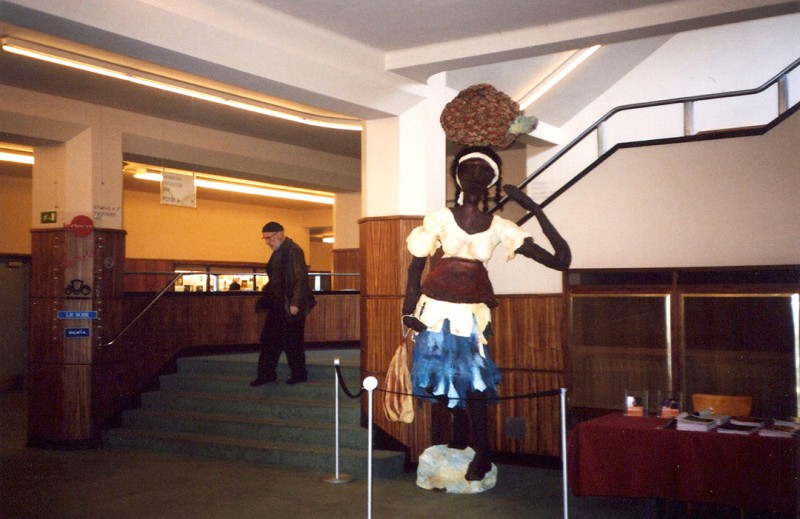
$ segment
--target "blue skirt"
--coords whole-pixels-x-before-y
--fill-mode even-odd
[[[470,393],[481,392],[488,398],[498,397],[497,385],[502,381],[501,373],[489,356],[488,347],[484,346],[485,358],[480,356],[477,325],[473,325],[471,337],[456,336],[451,334],[449,320],[445,320],[440,332],[425,331],[416,335],[415,340],[411,373],[412,389],[414,396],[433,402],[447,401],[448,408],[465,407],[467,398]]]

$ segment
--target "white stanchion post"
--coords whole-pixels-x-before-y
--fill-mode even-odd
[[[372,447],[373,441],[373,391],[377,388],[378,382],[376,378],[370,375],[369,377],[365,378],[363,384],[364,389],[368,391],[368,467],[367,471],[368,475],[368,519],[371,519],[372,515],[372,465],[373,451]]]
[[[560,400],[561,422],[561,439],[562,463],[563,485],[563,515],[564,519],[568,519],[568,479],[567,468],[568,464],[567,455],[567,439],[566,432],[567,428],[566,401],[566,388],[560,388]]]
[[[340,358],[335,356],[334,363],[334,371],[335,415],[335,474],[332,476],[326,476],[322,478],[322,482],[335,483],[346,483],[353,480],[353,476],[348,474],[340,474],[339,469],[339,462],[340,458],[339,453],[339,447],[340,443],[339,438],[339,377],[337,368],[340,364]]]

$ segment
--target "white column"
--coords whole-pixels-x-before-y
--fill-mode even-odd
[[[374,120],[366,122],[362,144],[362,216],[369,217],[396,215],[424,215],[444,205],[446,181],[446,144],[444,134],[439,123],[439,117],[444,106],[456,93],[445,86],[443,73],[432,77],[426,88],[427,98],[400,116]]]
[[[122,150],[121,135],[119,131],[110,131],[101,125],[85,129],[64,143],[35,147],[32,189],[32,228],[62,227],[79,214],[92,218],[95,226],[110,229],[122,229]],[[56,222],[42,223],[42,212],[56,211]]]

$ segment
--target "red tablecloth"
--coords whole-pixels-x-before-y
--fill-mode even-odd
[[[656,418],[628,417],[621,414],[612,414],[578,424],[569,434],[568,455],[569,484],[574,495],[620,496],[631,497],[656,497],[688,502],[703,502],[730,505],[747,509],[762,510],[794,514],[798,512],[798,487],[800,483],[799,438],[773,438],[754,435],[735,435],[712,432],[692,432],[661,428],[668,420]]]

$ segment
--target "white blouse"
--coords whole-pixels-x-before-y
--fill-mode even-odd
[[[407,239],[408,250],[416,257],[425,257],[433,255],[440,246],[445,257],[455,257],[480,261],[486,264],[497,246],[502,244],[506,254],[506,262],[514,257],[516,251],[530,235],[521,230],[515,223],[494,215],[489,228],[485,231],[473,234],[468,233],[458,226],[450,208],[443,208],[425,216],[422,225],[412,230]],[[475,328],[480,341],[481,355],[485,357],[482,346],[488,342],[483,333],[491,319],[490,309],[484,303],[474,303],[466,304],[441,301],[422,295],[419,300],[414,315],[427,326],[430,331],[440,332],[445,319],[450,320],[450,332],[455,335],[469,337]]]
[[[480,261],[485,264],[491,257],[496,246],[502,244],[506,252],[506,261],[511,260],[515,256],[515,252],[530,235],[526,233],[514,223],[498,216],[494,215],[489,228],[485,231],[473,234],[469,234],[456,223],[453,213],[449,208],[444,208],[427,215],[423,220],[423,224],[412,230],[407,239],[408,250],[416,257],[432,256],[439,247],[443,248],[444,257],[455,257]]]

